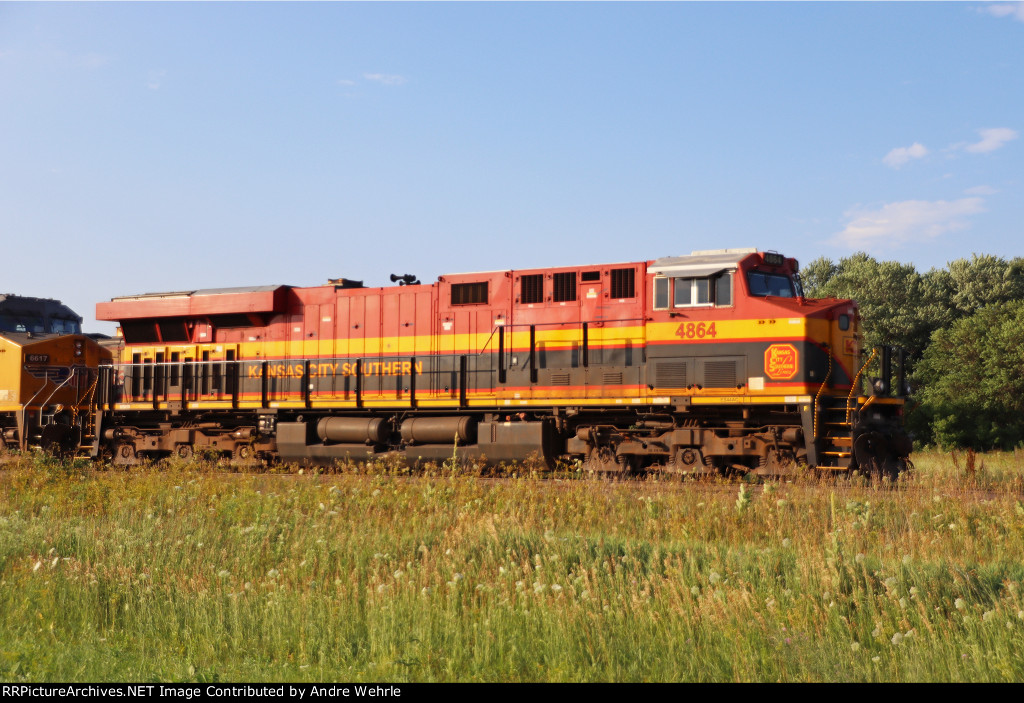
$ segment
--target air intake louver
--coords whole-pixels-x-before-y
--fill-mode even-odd
[[[661,362],[656,365],[655,378],[655,386],[665,388],[685,388],[687,385],[687,366],[686,362]]]
[[[707,388],[735,388],[737,384],[737,363],[734,361],[709,361],[704,363],[704,386]]]

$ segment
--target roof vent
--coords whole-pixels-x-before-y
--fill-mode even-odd
[[[337,288],[347,289],[362,288],[364,287],[363,281],[359,281],[343,278],[338,278],[336,279],[328,279],[328,284],[333,285]]]

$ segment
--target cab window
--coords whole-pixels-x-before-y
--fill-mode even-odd
[[[728,306],[732,306],[732,272],[727,272],[711,277],[678,278],[660,277],[654,278],[654,309],[668,309],[669,307]]]
[[[674,307],[684,307],[704,305],[710,305],[709,282],[708,278],[676,278],[674,282]]]
[[[758,297],[774,296],[779,297],[796,297],[791,279],[787,275],[757,271],[750,271],[747,275],[748,284],[751,296]]]

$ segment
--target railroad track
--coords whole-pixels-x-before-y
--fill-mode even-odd
[[[751,497],[782,488],[795,488],[803,490],[830,490],[840,495],[865,492],[915,494],[924,493],[945,494],[941,488],[922,480],[915,471],[895,482],[872,482],[862,475],[844,476],[806,472],[795,475],[761,477],[757,476],[683,475],[650,471],[636,474],[598,474],[582,470],[536,470],[529,467],[506,467],[499,469],[449,469],[442,466],[412,470],[399,464],[385,466],[347,465],[332,467],[302,467],[283,465],[234,464],[224,461],[184,461],[169,459],[128,467],[90,461],[85,459],[69,460],[43,459],[53,468],[77,466],[81,470],[96,474],[113,473],[147,474],[174,471],[188,471],[232,478],[262,477],[274,480],[330,480],[335,477],[358,475],[368,478],[385,478],[410,482],[443,480],[455,478],[471,479],[484,484],[498,484],[518,480],[529,480],[554,490],[588,484],[607,490],[627,490],[639,488],[661,492],[695,491],[711,494],[736,494],[743,486]],[[1024,479],[997,486],[974,486],[959,482],[955,487],[956,494],[991,499],[1010,497],[1024,498]],[[14,471],[25,467],[25,462],[39,463],[37,457],[0,454],[0,472]]]

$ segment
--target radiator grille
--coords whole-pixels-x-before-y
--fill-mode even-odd
[[[570,374],[566,372],[567,373],[551,373],[551,384],[555,386],[565,386],[569,385],[570,381]]]
[[[623,376],[621,372],[605,372],[603,375],[603,385],[621,385],[623,381]]]
[[[656,365],[655,376],[655,384],[658,387],[671,388],[684,388],[688,385],[687,376],[687,366],[686,362],[661,362]]]
[[[709,361],[704,363],[704,386],[708,388],[734,388],[737,384],[737,362],[733,361]]]

